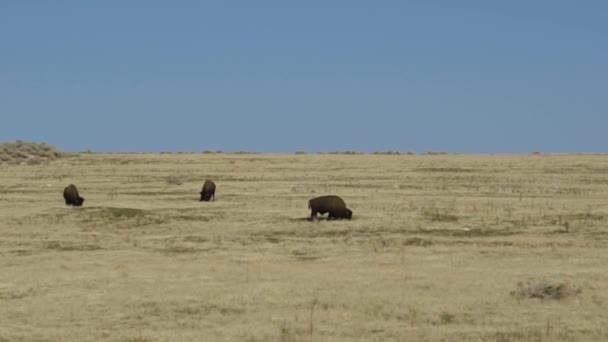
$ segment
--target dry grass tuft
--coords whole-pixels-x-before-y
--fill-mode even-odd
[[[183,177],[175,175],[172,175],[165,178],[167,184],[174,185],[178,185],[176,186],[182,185],[185,181]]]
[[[61,241],[48,241],[43,244],[43,248],[47,249],[59,251],[91,251],[103,249],[99,245],[93,244],[83,244],[71,242]]]
[[[511,295],[518,299],[532,298],[560,300],[572,296],[580,294],[583,290],[567,281],[565,282],[552,282],[545,280],[538,280],[536,281],[519,282],[516,289],[510,293]]]
[[[424,247],[432,245],[434,243],[430,240],[418,237],[411,237],[406,239],[403,243],[404,246],[420,246]]]
[[[27,288],[29,289],[0,289],[0,300],[17,300],[32,296],[36,294],[35,290],[31,288]]]
[[[121,341],[125,342],[151,342],[156,341],[153,339],[148,337],[138,336],[136,337],[132,337],[126,338]]]
[[[432,222],[457,222],[459,219],[458,215],[454,214],[447,208],[443,208],[429,207],[427,208],[423,208],[421,212],[423,217],[428,220]]]

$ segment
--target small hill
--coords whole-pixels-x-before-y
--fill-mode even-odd
[[[19,164],[24,163],[33,165],[60,158],[75,156],[76,154],[59,150],[55,147],[46,143],[25,142],[20,140],[0,143],[0,164],[4,163],[9,164]]]

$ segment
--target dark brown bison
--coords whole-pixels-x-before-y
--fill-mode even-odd
[[[67,205],[78,206],[82,206],[83,203],[85,199],[82,197],[80,197],[77,189],[75,185],[71,184],[65,188],[63,194],[64,200],[65,198],[65,204]]]
[[[346,208],[345,202],[339,196],[332,195],[318,197],[310,200],[309,199],[308,206],[311,210],[311,219],[315,220],[318,212],[322,215],[329,212],[328,219],[351,219],[353,213],[350,209]]]
[[[214,202],[215,199],[215,192],[216,186],[214,182],[209,180],[206,180],[200,193],[201,196],[200,201],[210,201],[212,197]]]

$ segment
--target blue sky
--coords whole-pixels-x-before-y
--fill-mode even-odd
[[[608,152],[608,1],[315,1],[40,1],[0,0],[0,141],[19,139],[48,142],[66,150],[125,151],[162,151],[241,150],[273,152],[353,150],[366,151],[396,150],[422,152],[431,150],[466,153]]]

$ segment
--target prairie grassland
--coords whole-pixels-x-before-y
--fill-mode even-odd
[[[504,155],[498,156],[428,155],[85,154],[78,157],[56,160],[46,165],[0,165],[0,341],[502,341],[608,341],[608,155]],[[308,221],[307,199],[324,194],[339,194],[354,212],[353,221]],[[62,189],[73,182],[86,200],[82,208],[64,207]],[[216,202],[200,203],[198,193],[207,177],[217,184]]]

